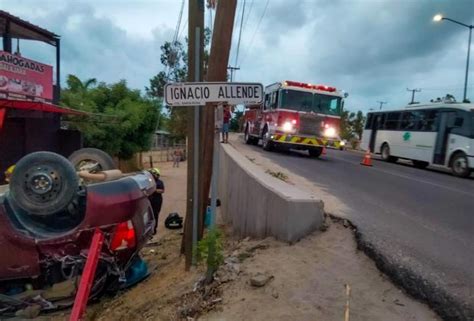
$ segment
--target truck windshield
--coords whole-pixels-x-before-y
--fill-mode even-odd
[[[281,97],[279,106],[280,108],[289,109],[307,112],[312,112],[333,115],[340,115],[341,99],[342,98],[333,96],[319,94],[315,94],[308,92],[293,90],[281,90]]]

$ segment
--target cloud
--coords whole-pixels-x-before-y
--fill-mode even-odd
[[[432,18],[437,12],[472,25],[474,21],[474,0],[300,0],[296,1],[270,0],[261,24],[256,30],[266,4],[266,0],[253,0],[252,7],[247,0],[247,16],[243,31],[238,64],[242,69],[235,74],[238,81],[259,81],[266,85],[284,79],[332,85],[348,91],[350,95],[345,105],[350,109],[368,109],[377,105],[376,100],[388,100],[387,108],[398,107],[408,102],[410,95],[406,87],[424,88],[422,92],[417,94],[417,100],[426,101],[450,92],[458,98],[462,97],[468,30],[449,22],[433,23]],[[96,1],[89,0],[75,1],[46,1],[32,10],[35,0],[0,1],[1,8],[62,35],[62,75],[73,73],[84,79],[94,77],[109,82],[127,79],[132,87],[143,89],[153,75],[162,69],[159,60],[160,44],[172,38],[181,1],[138,0]],[[54,50],[47,46],[27,44],[24,49],[30,57],[54,62]],[[234,64],[238,27],[241,22],[236,20],[231,60]],[[474,67],[470,68],[470,97],[474,99]],[[182,28],[187,21],[185,11]]]
[[[448,89],[460,99],[463,84],[468,30],[447,22],[437,23],[432,22],[433,15],[439,12],[469,24],[474,22],[474,2],[469,0],[445,1],[390,1],[366,0],[310,1],[294,1],[289,7],[287,1],[271,1],[265,19],[251,48],[243,46],[250,53],[241,66],[242,70],[237,79],[260,80],[266,84],[280,80],[289,79],[330,84],[349,91],[350,95],[346,107],[367,110],[375,105],[377,100],[387,100],[392,108],[408,103],[409,93],[405,91],[407,86],[439,88],[439,92],[427,90],[417,95],[426,101],[435,96],[444,95]],[[471,67],[471,79],[474,84],[473,72]]]
[[[12,14],[18,15],[61,36],[61,60],[62,82],[64,82],[67,74],[76,74],[80,79],[96,78],[101,81],[114,82],[125,78],[131,87],[142,89],[148,85],[148,80],[163,68],[159,59],[161,45],[172,38],[173,30],[168,27],[160,27],[152,29],[149,37],[141,37],[126,30],[117,25],[110,18],[96,14],[97,10],[88,2],[74,2],[70,1],[63,5],[55,6],[51,2],[49,9],[39,15],[30,17],[26,14],[17,13],[11,9]],[[54,64],[54,48],[29,41],[24,44],[22,51],[24,56]]]

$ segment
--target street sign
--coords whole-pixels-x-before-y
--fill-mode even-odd
[[[174,83],[165,85],[165,103],[170,106],[193,106],[204,105],[207,103],[227,103],[232,105],[243,104],[260,104],[263,100],[263,86],[259,83],[249,83],[207,82],[195,82],[193,83]]]

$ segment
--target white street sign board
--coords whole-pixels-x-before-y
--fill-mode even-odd
[[[263,100],[263,84],[256,83],[202,82],[195,82],[193,83],[174,83],[165,85],[165,103],[170,106],[191,106],[204,105],[207,103],[226,103],[231,105],[244,104],[260,104]]]

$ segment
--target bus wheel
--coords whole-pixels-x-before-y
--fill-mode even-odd
[[[421,169],[425,169],[429,164],[429,163],[424,161],[412,160],[414,167]]]
[[[468,177],[470,174],[470,170],[468,164],[468,160],[465,154],[463,153],[456,153],[452,159],[451,164],[451,168],[454,175],[460,177]]]
[[[382,147],[381,150],[381,156],[382,160],[389,162],[395,162],[399,159],[398,158],[390,155],[390,149],[389,145],[385,143]]]
[[[322,154],[322,150],[324,149],[321,148],[313,148],[308,150],[310,156],[316,158],[317,158]]]

